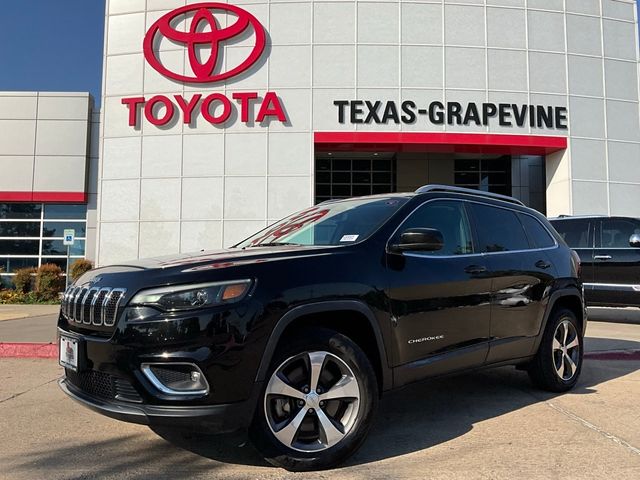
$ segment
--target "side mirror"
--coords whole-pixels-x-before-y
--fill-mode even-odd
[[[636,248],[640,248],[640,234],[635,233],[631,235],[629,239],[629,243],[630,247]]]
[[[439,230],[428,228],[414,228],[405,230],[401,235],[399,243],[392,245],[392,250],[397,252],[408,251],[437,251],[442,249],[444,245],[444,242],[442,234]]]

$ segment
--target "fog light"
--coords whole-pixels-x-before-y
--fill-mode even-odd
[[[142,372],[155,388],[166,395],[179,396],[202,396],[209,393],[209,386],[206,379],[197,365],[190,363],[182,363],[173,362],[169,363],[146,363],[141,365]]]

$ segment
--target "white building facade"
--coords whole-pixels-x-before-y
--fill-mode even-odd
[[[96,228],[94,246],[87,246],[87,255],[101,265],[137,258],[228,246],[288,214],[328,198],[412,190],[427,182],[460,185],[513,195],[550,216],[562,214],[608,214],[640,216],[640,134],[638,24],[635,2],[624,0],[265,1],[200,2],[181,0],[107,0],[102,108],[99,131],[88,145],[100,154],[95,176],[88,179],[89,229]]]

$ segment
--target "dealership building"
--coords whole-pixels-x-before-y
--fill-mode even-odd
[[[106,0],[103,88],[99,111],[88,93],[0,92],[0,263],[6,279],[17,268],[51,262],[67,264],[62,229],[76,229],[72,258],[87,257],[101,265],[137,258],[229,246],[288,214],[327,199],[381,193],[411,191],[426,183],[457,185],[511,195],[549,216],[564,214],[640,215],[640,135],[638,21],[634,0],[558,0],[288,1],[234,0],[226,4],[184,0]]]

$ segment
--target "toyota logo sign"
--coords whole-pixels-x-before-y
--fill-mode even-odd
[[[143,48],[146,61],[159,73],[174,80],[182,82],[210,84],[232,78],[247,70],[258,61],[265,49],[267,32],[257,19],[245,10],[230,4],[205,2],[181,7],[162,15],[147,31],[143,41]],[[168,125],[178,117],[182,122],[195,128],[200,118],[213,125],[225,125],[236,120],[250,126],[268,126],[272,120],[287,124],[288,117],[280,99],[275,91],[260,92],[256,91],[235,91],[229,95],[218,92],[206,92],[200,93],[165,95],[122,97],[121,102],[128,110],[128,125],[140,129],[140,121],[143,117],[151,124],[160,127]],[[166,66],[160,57],[161,43],[165,40],[184,47],[188,54],[190,73],[175,72]],[[237,43],[251,38],[254,43],[248,54],[232,66],[225,66],[222,60],[223,49],[230,43]],[[219,22],[225,15],[227,22]],[[221,23],[226,24],[224,28],[219,27]]]
[[[155,22],[146,33],[143,45],[144,55],[148,63],[157,71],[163,75],[178,81],[194,83],[209,83],[221,81],[235,76],[245,71],[257,62],[264,50],[266,41],[265,29],[255,17],[245,10],[230,4],[214,3],[207,2],[188,5],[174,10],[164,15]],[[172,71],[162,64],[157,51],[157,45],[163,39],[182,45],[186,48],[193,77]],[[239,41],[250,34],[255,34],[255,45],[246,58],[239,64],[228,70],[224,70],[218,65],[223,44],[235,40]],[[174,27],[181,16],[187,16],[194,13],[186,31],[181,31]],[[231,14],[227,16],[230,24],[224,28],[219,28],[215,12]],[[197,53],[206,49],[210,49],[209,56],[203,63]]]

